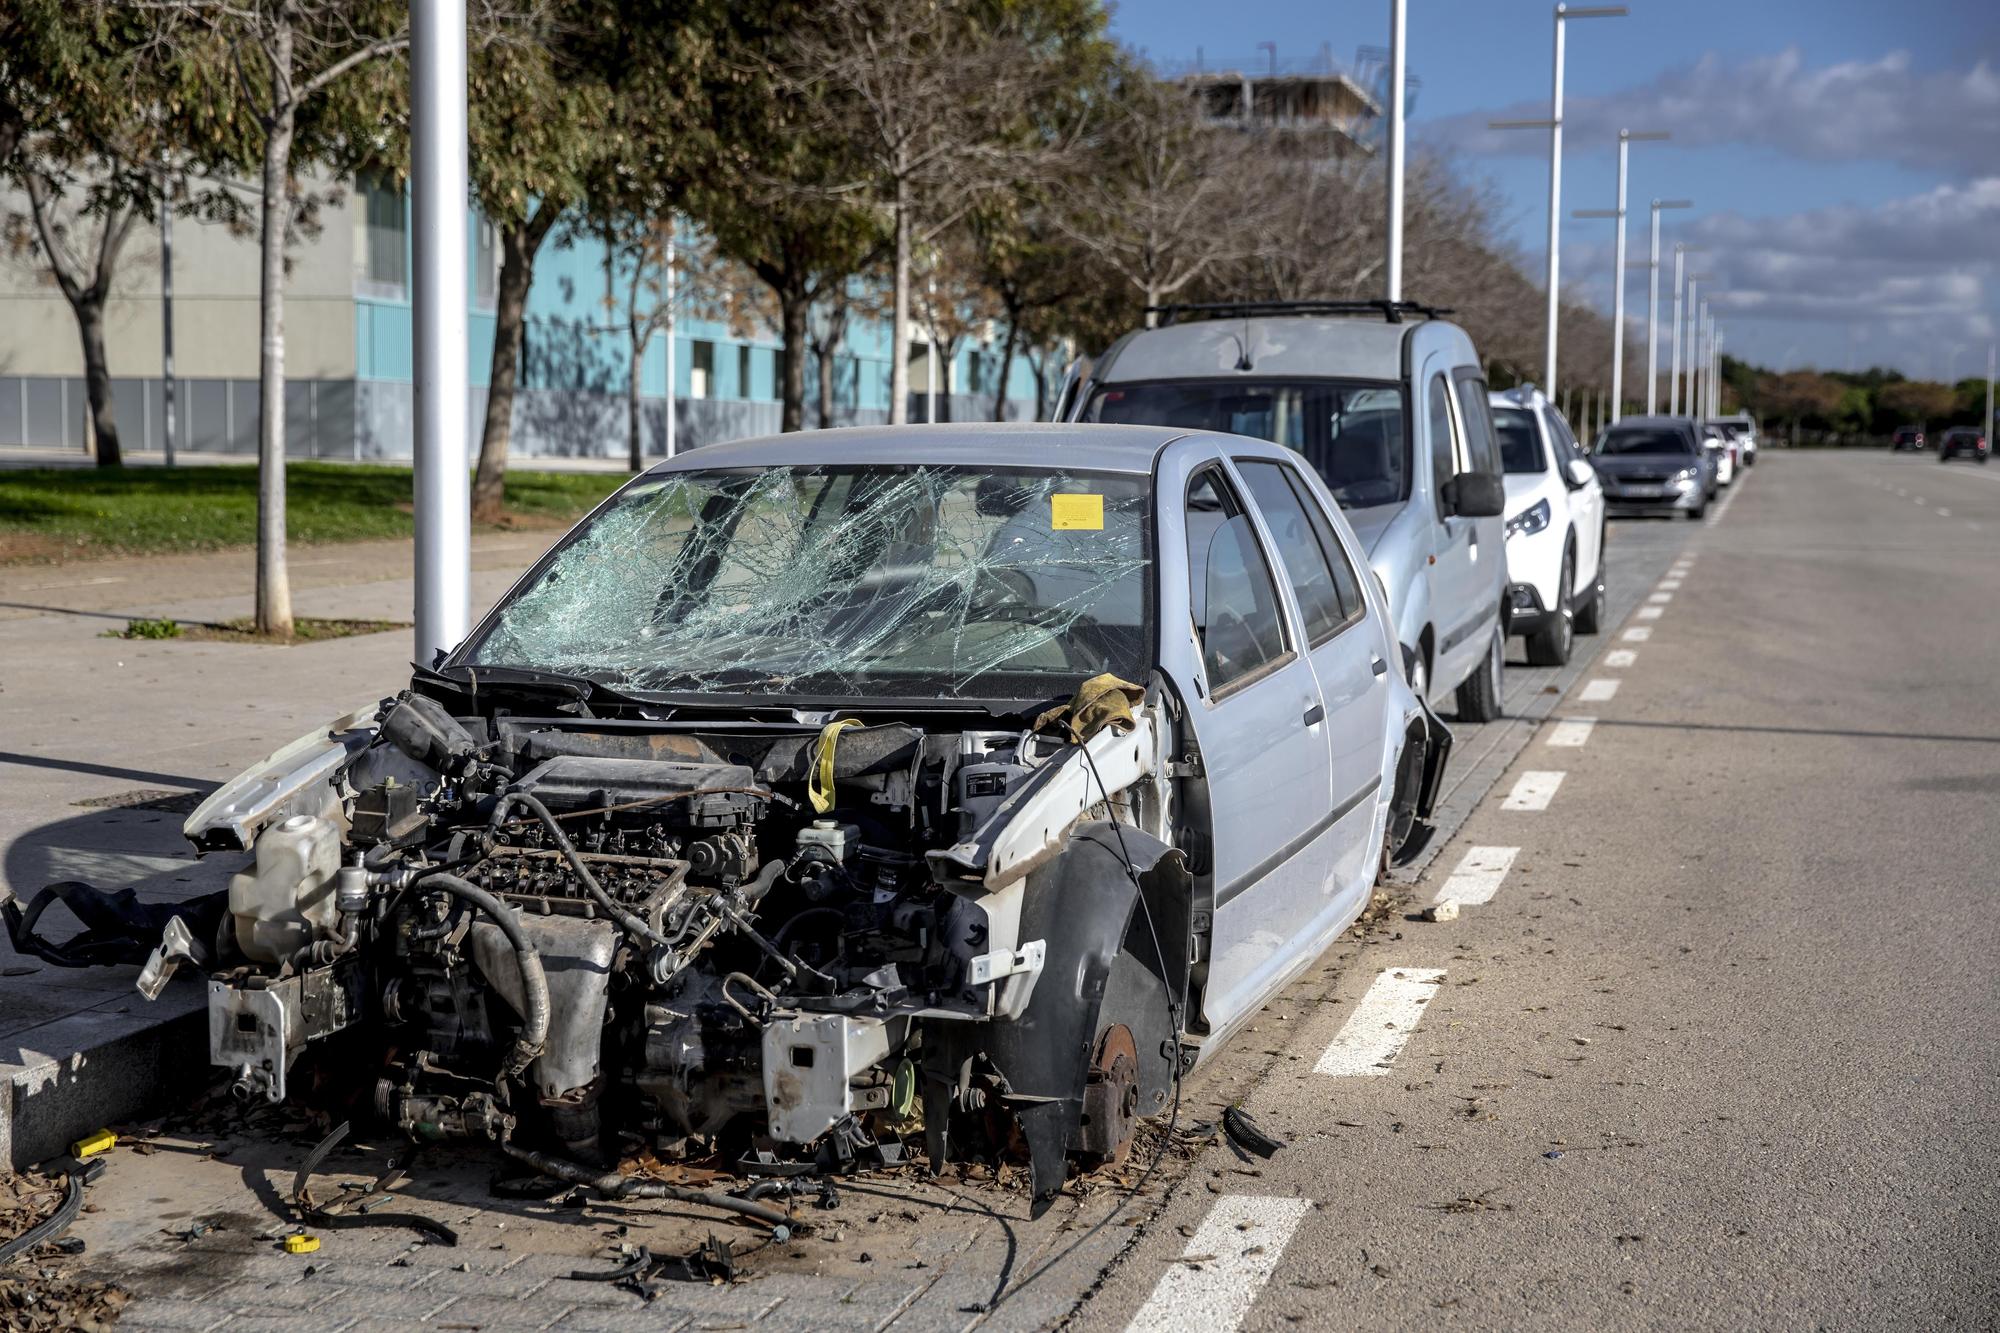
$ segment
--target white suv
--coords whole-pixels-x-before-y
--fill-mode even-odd
[[[1490,395],[1505,473],[1506,505],[1505,534],[1512,633],[1525,638],[1528,662],[1540,666],[1560,666],[1569,660],[1574,632],[1597,633],[1603,624],[1606,588],[1604,568],[1606,510],[1600,481],[1563,417],[1540,391],[1526,386]]]

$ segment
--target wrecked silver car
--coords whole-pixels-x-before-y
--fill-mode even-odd
[[[416,673],[408,690],[298,741],[214,793],[185,825],[200,850],[251,853],[205,939],[194,914],[170,922],[140,984],[156,990],[177,965],[208,974],[210,1051],[244,1099],[284,1100],[300,1053],[323,1042],[370,1083],[378,1116],[414,1137],[488,1139],[550,1176],[617,1189],[606,1166],[633,1152],[832,1172],[921,1143],[929,1161],[1026,1159],[1039,1208],[1061,1187],[1070,1161],[1118,1158],[1141,1118],[1166,1111],[1179,1078],[1355,919],[1385,861],[1421,845],[1450,736],[1403,682],[1380,588],[1323,484],[1282,447],[1240,438],[1144,428],[1065,426],[832,431],[704,449],[635,478],[549,551],[455,651]]]

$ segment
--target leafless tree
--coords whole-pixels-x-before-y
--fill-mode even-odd
[[[1046,146],[1024,131],[1024,112],[1051,63],[1043,47],[1023,40],[1005,21],[1006,10],[962,0],[824,0],[813,21],[796,32],[780,58],[778,85],[786,95],[800,99],[813,132],[839,137],[862,168],[854,179],[830,179],[818,187],[832,194],[865,196],[888,215],[891,234],[891,423],[907,420],[912,267],[916,255],[961,222],[983,197],[1018,185],[1037,170]]]
[[[231,130],[218,130],[217,157],[238,148],[257,159],[260,251],[259,474],[255,624],[260,633],[289,636],[293,622],[286,558],[284,289],[287,235],[293,223],[296,193],[293,177],[294,150],[302,116],[314,113],[338,83],[364,66],[404,51],[408,44],[407,9],[381,0],[136,0],[156,17],[154,40],[178,47],[194,66],[210,69],[210,92],[240,108],[253,128],[246,140],[231,141]],[[329,134],[365,137],[374,129],[357,115]]]
[[[1086,151],[1062,185],[1059,224],[1090,258],[1131,285],[1149,308],[1161,305],[1216,269],[1253,253],[1257,243],[1257,196],[1248,193],[1243,140],[1202,123],[1198,109],[1184,91],[1135,71],[1121,86],[1086,139]]]

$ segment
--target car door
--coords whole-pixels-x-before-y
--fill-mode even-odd
[[[1582,486],[1576,485],[1571,474],[1574,464],[1580,461],[1588,468],[1589,461],[1565,418],[1551,409],[1547,415],[1556,447],[1552,453],[1567,491],[1572,524],[1578,548],[1577,585],[1581,590],[1598,579],[1601,573],[1605,517],[1602,488],[1594,476]]]
[[[1483,623],[1476,591],[1479,572],[1478,521],[1450,513],[1445,498],[1450,480],[1463,470],[1462,419],[1449,382],[1450,359],[1442,352],[1428,359],[1423,380],[1424,409],[1431,460],[1433,517],[1437,528],[1429,574],[1433,646],[1432,694],[1458,683],[1483,658],[1484,640],[1473,641]]]
[[[1238,456],[1233,461],[1270,533],[1297,608],[1307,650],[1326,710],[1325,736],[1332,780],[1334,873],[1326,906],[1343,921],[1372,882],[1380,850],[1374,832],[1389,704],[1391,663],[1384,657],[1365,623],[1367,610],[1356,570],[1323,505],[1299,470],[1288,462]]]
[[[1465,644],[1470,662],[1483,663],[1505,599],[1507,585],[1504,516],[1498,514],[1470,519],[1468,594],[1473,622]],[[1460,413],[1462,459],[1464,471],[1484,473],[1504,484],[1504,473],[1496,431],[1492,422],[1488,386],[1475,366],[1461,365],[1453,371],[1453,385]]]
[[[1325,706],[1299,628],[1277,586],[1275,567],[1241,492],[1218,459],[1191,474],[1178,515],[1161,515],[1183,527],[1187,553],[1189,610],[1200,662],[1190,709],[1210,808],[1212,901],[1211,950],[1202,1011],[1212,1030],[1221,1030],[1246,1014],[1284,973],[1298,940],[1328,908],[1333,808]]]

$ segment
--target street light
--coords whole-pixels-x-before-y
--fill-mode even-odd
[[[1572,215],[1578,218],[1611,218],[1616,220],[1613,349],[1610,422],[1615,425],[1622,416],[1622,377],[1625,322],[1624,313],[1626,254],[1626,227],[1629,144],[1633,141],[1666,141],[1672,136],[1667,132],[1638,132],[1621,128],[1619,135],[1617,182],[1617,205],[1615,210],[1579,210]]]
[[[1559,256],[1561,211],[1561,170],[1566,22],[1570,19],[1626,17],[1628,10],[1623,4],[1574,8],[1560,2],[1554,6],[1554,30],[1551,116],[1547,120],[1498,121],[1488,123],[1491,129],[1547,128],[1550,133],[1550,180],[1548,218],[1547,289],[1547,323],[1545,339],[1545,392],[1553,395],[1557,386],[1557,361],[1559,305]]]
[[[464,637],[469,625],[469,484],[467,450],[468,389],[466,212],[468,194],[467,135],[467,43],[465,0],[434,0],[411,6],[414,389],[415,647],[417,664],[427,667]]]
[[[1657,331],[1659,297],[1657,288],[1660,264],[1660,212],[1669,209],[1684,209],[1693,207],[1692,201],[1654,199],[1651,203],[1651,235],[1648,266],[1649,272],[1648,358],[1647,371],[1647,415],[1656,413],[1658,384]]]
[[[1386,297],[1392,303],[1402,299],[1405,144],[1404,107],[1406,92],[1406,0],[1391,0],[1391,22],[1389,52],[1390,73],[1388,123]]]
[[[1687,406],[1690,417],[1694,413],[1694,299],[1706,274],[1689,272],[1686,299],[1688,306],[1686,346],[1686,362],[1682,362],[1682,319],[1680,315],[1680,255],[1674,263],[1674,416],[1680,416],[1682,406]],[[1682,363],[1688,368],[1688,393],[1684,401],[1680,392]],[[1686,246],[1682,252],[1693,255],[1701,246]]]
[[[1689,415],[1699,418],[1702,413],[1701,400],[1698,395],[1701,387],[1701,359],[1703,352],[1703,336],[1707,313],[1707,304],[1697,300],[1699,280],[1707,274],[1690,274],[1688,302],[1690,310],[1687,357],[1688,379],[1686,402]]]

